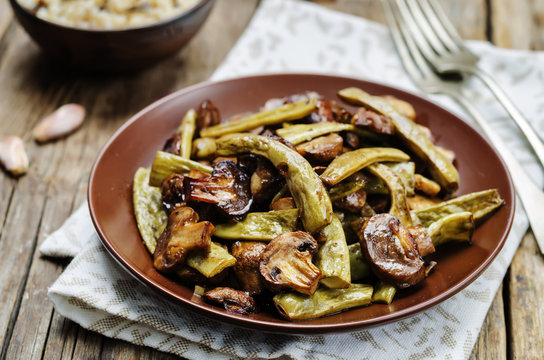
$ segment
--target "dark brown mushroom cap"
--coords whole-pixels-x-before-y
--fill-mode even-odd
[[[421,225],[416,225],[408,228],[408,230],[414,239],[419,253],[422,257],[426,256],[435,252],[435,248],[431,238],[426,229]]]
[[[280,235],[273,239],[266,247],[261,257],[260,272],[271,291],[277,292],[283,289],[289,288],[304,294],[309,295],[313,294],[317,288],[321,277],[321,272],[312,262],[312,257],[317,251],[318,245],[316,240],[308,233],[301,231],[289,232]]]
[[[253,200],[250,189],[250,180],[247,174],[238,167],[237,164],[231,161],[220,161],[215,165],[211,176],[197,179],[185,178],[183,185],[186,202],[203,202],[213,204],[220,210],[227,215],[232,216],[238,216],[245,215],[249,210]]]
[[[190,207],[183,206],[173,210],[169,216],[167,225],[157,242],[157,246],[153,255],[153,266],[158,270],[164,272],[174,271],[184,265],[186,257],[190,253],[199,251],[204,252],[209,251],[211,241],[211,237],[215,229],[212,223],[206,221],[198,222],[198,214]]]
[[[296,147],[297,152],[311,162],[316,162],[321,163],[330,161],[342,153],[343,147],[343,139],[339,134],[334,133],[329,135],[316,138],[308,142],[303,143],[297,146]]]
[[[256,304],[253,298],[246,293],[245,292],[226,287],[218,287],[208,291],[203,295],[206,300],[215,303],[223,305],[226,311],[234,313],[246,315],[256,312]]]
[[[354,192],[344,197],[337,199],[333,201],[334,206],[346,211],[354,213],[360,213],[366,203],[366,192],[363,188],[359,190]]]
[[[390,135],[394,134],[394,126],[392,120],[388,117],[379,114],[371,110],[368,110],[364,108],[360,108],[357,112],[352,118],[351,123],[357,126],[360,126],[377,133]]]
[[[181,140],[180,136],[176,135],[174,135],[168,139],[163,147],[163,151],[177,155],[180,155],[181,147]]]
[[[163,206],[166,210],[169,213],[184,202],[183,181],[184,177],[182,174],[171,174],[164,179],[161,186],[162,202]]]
[[[280,175],[278,171],[269,160],[263,157],[259,157],[257,161],[257,165],[254,172],[252,174],[250,180],[250,188],[254,201],[258,204],[264,204],[268,205],[274,196],[285,184],[285,179]]]
[[[219,124],[221,121],[221,117],[219,111],[215,105],[209,100],[204,100],[199,106],[197,110],[196,121],[198,130],[206,129],[205,128]]]
[[[231,254],[236,258],[236,262],[233,268],[235,275],[244,291],[247,291],[250,295],[259,294],[264,291],[264,283],[259,270],[261,256],[267,244],[262,242],[246,241],[237,241],[232,246]]]
[[[425,275],[424,263],[418,252],[414,239],[407,229],[402,225],[398,218],[386,213],[375,215],[368,220],[358,234],[364,256],[373,271],[379,278],[400,288],[405,288],[418,283],[424,279]]]

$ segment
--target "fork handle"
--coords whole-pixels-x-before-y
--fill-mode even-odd
[[[542,140],[528,121],[521,113],[492,77],[486,72],[474,66],[465,68],[464,70],[480,78],[484,84],[488,87],[518,126],[518,127],[524,135],[533,149],[542,166],[544,167],[544,144]]]
[[[509,171],[518,195],[526,211],[529,221],[531,227],[542,254],[544,254],[544,194],[540,188],[535,184],[522,167],[503,141],[487,122],[481,114],[466,97],[456,92],[449,92],[449,95],[461,104],[475,120],[499,153],[503,159]]]

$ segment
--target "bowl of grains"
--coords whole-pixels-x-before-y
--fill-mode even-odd
[[[56,60],[76,68],[98,71],[122,72],[140,69],[177,52],[194,36],[209,14],[213,5],[214,0],[9,0],[15,15],[21,25],[46,54]]]

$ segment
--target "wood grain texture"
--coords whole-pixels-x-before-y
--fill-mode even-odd
[[[533,234],[524,237],[511,265],[508,279],[509,299],[508,313],[510,341],[510,355],[512,359],[537,359],[542,358],[544,347],[544,308],[541,303],[544,296],[544,284],[542,280],[544,272],[544,257],[540,253]]]
[[[503,296],[503,287],[501,285],[489,310],[478,339],[469,360],[482,359],[507,360],[507,338],[505,322],[505,318]]]
[[[89,170],[99,150],[115,130],[132,115],[145,106],[171,92],[207,79],[221,62],[246,27],[258,4],[259,0],[217,0],[211,15],[199,33],[182,52],[148,69],[134,74],[113,76],[102,76],[83,74],[62,67],[44,58],[36,46],[14,21],[7,1],[0,2],[0,135],[18,135],[24,139],[31,164],[28,175],[15,179],[2,172],[0,176],[0,246],[7,255],[0,263],[0,359],[134,359],[175,359],[171,355],[125,342],[110,339],[84,329],[55,312],[46,296],[46,289],[58,276],[67,263],[40,257],[37,248],[46,236],[60,226],[69,214],[85,201]],[[540,358],[544,347],[544,311],[539,302],[544,292],[544,263],[536,248],[535,239],[530,235],[525,237],[508,273],[503,292],[499,291],[488,314],[470,359]],[[439,0],[462,36],[467,39],[486,39],[490,33],[494,42],[505,47],[544,49],[544,0]],[[84,126],[71,136],[47,145],[37,145],[30,137],[30,130],[43,117],[66,102],[79,102],[89,110]],[[374,0],[317,0],[313,2],[330,8],[384,23],[380,1]]]
[[[491,11],[492,35],[492,41],[499,46],[518,49],[529,49],[531,46],[531,37],[532,39],[531,29],[533,25],[531,14],[532,14],[532,1],[526,0],[510,1],[512,0],[490,0]]]

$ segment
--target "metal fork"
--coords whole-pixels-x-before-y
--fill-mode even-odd
[[[413,37],[421,52],[439,74],[454,73],[463,73],[475,75],[489,88],[514,121],[529,142],[541,164],[544,168],[544,143],[527,120],[490,75],[476,66],[479,58],[468,49],[439,5],[435,0],[396,0],[400,13],[406,20],[406,28],[412,33]]]
[[[485,120],[479,111],[474,107],[469,99],[462,93],[463,81],[446,81],[436,75],[433,69],[424,58],[407,28],[406,20],[400,13],[402,9],[398,7],[394,0],[382,0],[392,37],[404,67],[416,85],[428,93],[439,93],[448,95],[462,105],[478,124],[505,162],[509,170],[518,195],[525,209],[536,240],[542,253],[544,254],[544,193],[530,178],[502,140]]]

